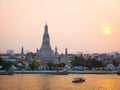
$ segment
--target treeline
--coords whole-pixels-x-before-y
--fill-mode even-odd
[[[3,69],[7,70],[13,65],[15,64],[12,62],[7,61],[3,60],[0,56],[0,66],[2,66],[2,70]]]
[[[83,57],[75,57],[75,59],[71,61],[71,65],[74,66],[79,66],[88,67],[88,69],[90,69],[100,67],[105,67],[105,64],[101,61],[96,60],[94,59],[88,58],[87,60],[82,58]]]

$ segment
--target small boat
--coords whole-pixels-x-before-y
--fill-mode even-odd
[[[85,82],[85,78],[73,78],[72,82],[74,83]]]
[[[117,73],[117,75],[120,75],[120,69]]]
[[[117,72],[117,75],[120,75],[120,72]]]
[[[120,75],[120,73],[117,73],[117,75]]]

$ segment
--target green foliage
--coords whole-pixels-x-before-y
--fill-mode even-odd
[[[5,62],[3,65],[3,69],[7,70],[15,63],[11,62]]]
[[[37,66],[34,62],[29,65],[30,69],[34,70],[37,69]]]
[[[86,66],[86,60],[82,59],[84,58],[79,57],[75,57],[74,61],[73,59],[71,63],[73,66]]]
[[[48,66],[50,70],[52,70],[54,66],[53,62],[49,62],[51,61],[47,62],[47,66]]]
[[[56,64],[57,67],[63,67],[67,64],[63,63],[59,63],[61,64]]]
[[[2,66],[5,62],[0,56],[0,65]]]
[[[7,70],[13,65],[15,64],[12,62],[6,61],[1,58],[0,59],[0,65],[3,66],[3,69]]]
[[[76,57],[74,58],[76,59],[72,60],[71,65],[74,66],[87,66],[89,69],[99,67],[104,67],[104,63],[100,61],[94,59],[90,59],[90,57],[88,60],[84,60],[84,59],[80,57]]]
[[[27,57],[34,58],[35,57],[35,53],[30,52],[26,54],[26,59]]]
[[[100,67],[104,67],[104,66],[103,62],[93,59],[90,59],[90,57],[87,61],[87,67],[92,68]]]
[[[117,67],[119,65],[119,61],[117,60],[112,60],[113,65]]]
[[[62,70],[66,64],[64,63],[58,63],[60,64],[55,64],[54,67],[55,70]]]

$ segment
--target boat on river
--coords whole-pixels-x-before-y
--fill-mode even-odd
[[[120,75],[120,69],[117,73],[117,75]]]
[[[73,78],[72,82],[75,83],[85,82],[86,79],[84,78]]]

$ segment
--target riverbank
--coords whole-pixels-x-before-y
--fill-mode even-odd
[[[16,70],[15,69],[14,74],[48,74],[57,73],[57,71],[55,70]],[[118,72],[116,71],[99,71],[91,70],[79,71],[73,70],[69,70],[68,73],[71,74],[115,74]],[[0,70],[0,72],[4,72],[4,70]]]

